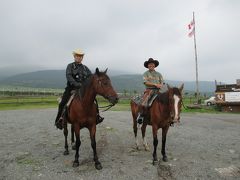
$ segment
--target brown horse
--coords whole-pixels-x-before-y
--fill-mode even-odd
[[[148,144],[145,138],[146,126],[148,125],[152,125],[153,143],[154,147],[153,156],[153,165],[155,165],[158,161],[156,152],[158,143],[157,133],[159,128],[162,128],[162,147],[161,152],[163,157],[163,161],[168,161],[167,156],[165,150],[166,138],[169,127],[172,122],[179,122],[182,103],[182,94],[183,86],[185,85],[181,84],[180,88],[173,87],[173,88],[168,86],[168,90],[164,93],[158,93],[157,97],[152,104],[152,105],[145,115],[143,124],[141,128],[142,133],[143,143],[145,150],[149,150]],[[139,104],[138,106],[132,99],[131,104],[131,108],[133,120],[133,129],[136,141],[136,145],[138,150],[137,130],[138,130],[137,126],[137,122],[136,120],[139,112],[141,108]]]
[[[64,155],[69,154],[68,148],[67,137],[68,133],[67,124],[68,123],[72,124],[72,129],[74,132],[76,139],[76,148],[75,159],[73,163],[73,167],[79,166],[79,148],[81,144],[80,137],[80,129],[85,128],[85,127],[89,130],[90,134],[91,144],[93,151],[94,155],[95,167],[97,170],[102,169],[102,166],[98,159],[96,148],[96,142],[95,138],[96,130],[96,124],[97,110],[96,105],[94,102],[96,95],[101,95],[106,99],[113,105],[118,102],[118,96],[111,84],[110,78],[106,75],[107,69],[103,72],[99,72],[98,67],[95,73],[87,79],[85,84],[83,86],[84,88],[80,90],[80,93],[77,93],[73,99],[71,104],[68,110],[68,114],[66,117],[67,122],[64,123],[65,148]],[[73,135],[72,140],[73,142]]]

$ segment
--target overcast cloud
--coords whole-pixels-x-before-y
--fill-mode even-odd
[[[165,79],[172,80],[195,81],[195,65],[193,39],[187,36],[188,32],[187,26],[192,19],[192,12],[195,12],[198,58],[199,80],[213,81],[215,80],[234,84],[236,79],[240,77],[240,57],[239,53],[240,49],[240,0],[131,0],[34,0],[0,0],[0,70],[17,67],[26,69],[30,67],[34,70],[53,69],[65,69],[67,64],[72,62],[72,50],[80,48],[86,53],[83,63],[92,68],[98,67],[102,70],[106,68],[132,73],[142,73],[146,70],[142,64],[150,57],[159,60],[160,64],[157,70],[161,72]]]

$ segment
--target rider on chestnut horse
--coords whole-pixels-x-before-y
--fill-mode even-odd
[[[73,90],[80,89],[87,78],[91,76],[92,74],[88,67],[87,66],[82,64],[83,56],[84,58],[84,53],[79,49],[73,51],[74,61],[73,63],[68,64],[66,71],[67,86],[63,94],[61,102],[59,104],[57,116],[55,120],[55,124],[57,128],[62,129],[63,127],[63,115],[65,110],[64,109],[68,101],[71,96],[71,93]],[[97,123],[98,123],[102,122],[104,118],[99,115],[98,105],[96,102],[97,108]]]
[[[163,86],[163,78],[161,74],[154,69],[159,65],[159,63],[158,61],[153,59],[154,58],[149,58],[147,62],[146,60],[144,63],[144,67],[148,68],[148,69],[143,75],[144,84],[146,88],[143,97],[141,101],[141,109],[138,115],[137,120],[138,123],[141,124],[143,123],[144,116],[146,111],[149,106],[149,104],[154,95],[158,93],[160,88]]]

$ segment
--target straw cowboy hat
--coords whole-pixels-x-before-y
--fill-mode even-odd
[[[81,49],[77,49],[72,52],[74,56],[75,55],[84,55],[83,51]]]
[[[148,68],[148,64],[150,63],[154,63],[156,68],[159,64],[159,61],[157,60],[152,59],[154,58],[149,58],[147,62],[146,60],[144,63],[144,67]]]

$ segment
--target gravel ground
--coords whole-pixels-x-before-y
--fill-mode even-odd
[[[130,112],[117,112],[109,111],[102,114],[105,118],[104,122],[97,126],[97,149],[100,162],[102,163],[103,169],[99,171],[94,168],[93,155],[90,143],[89,134],[87,129],[81,130],[81,138],[82,144],[80,148],[80,166],[76,168],[71,167],[75,152],[72,149],[69,156],[63,156],[64,146],[64,137],[62,131],[56,129],[53,125],[56,113],[56,109],[48,109],[46,110],[22,110],[0,111],[0,141],[1,145],[0,152],[0,179],[16,180],[41,179],[51,180],[60,179],[77,180],[94,179],[136,179],[140,180],[145,179],[207,179],[240,179],[240,115],[228,114],[182,114],[181,119],[181,124],[170,128],[167,138],[166,149],[169,161],[164,163],[161,159],[161,129],[158,134],[159,142],[158,150],[159,164],[155,166],[152,165],[152,139],[151,126],[147,127],[147,132],[146,137],[150,146],[150,151],[145,151],[143,145],[141,149],[136,151],[132,127],[132,120]]]

